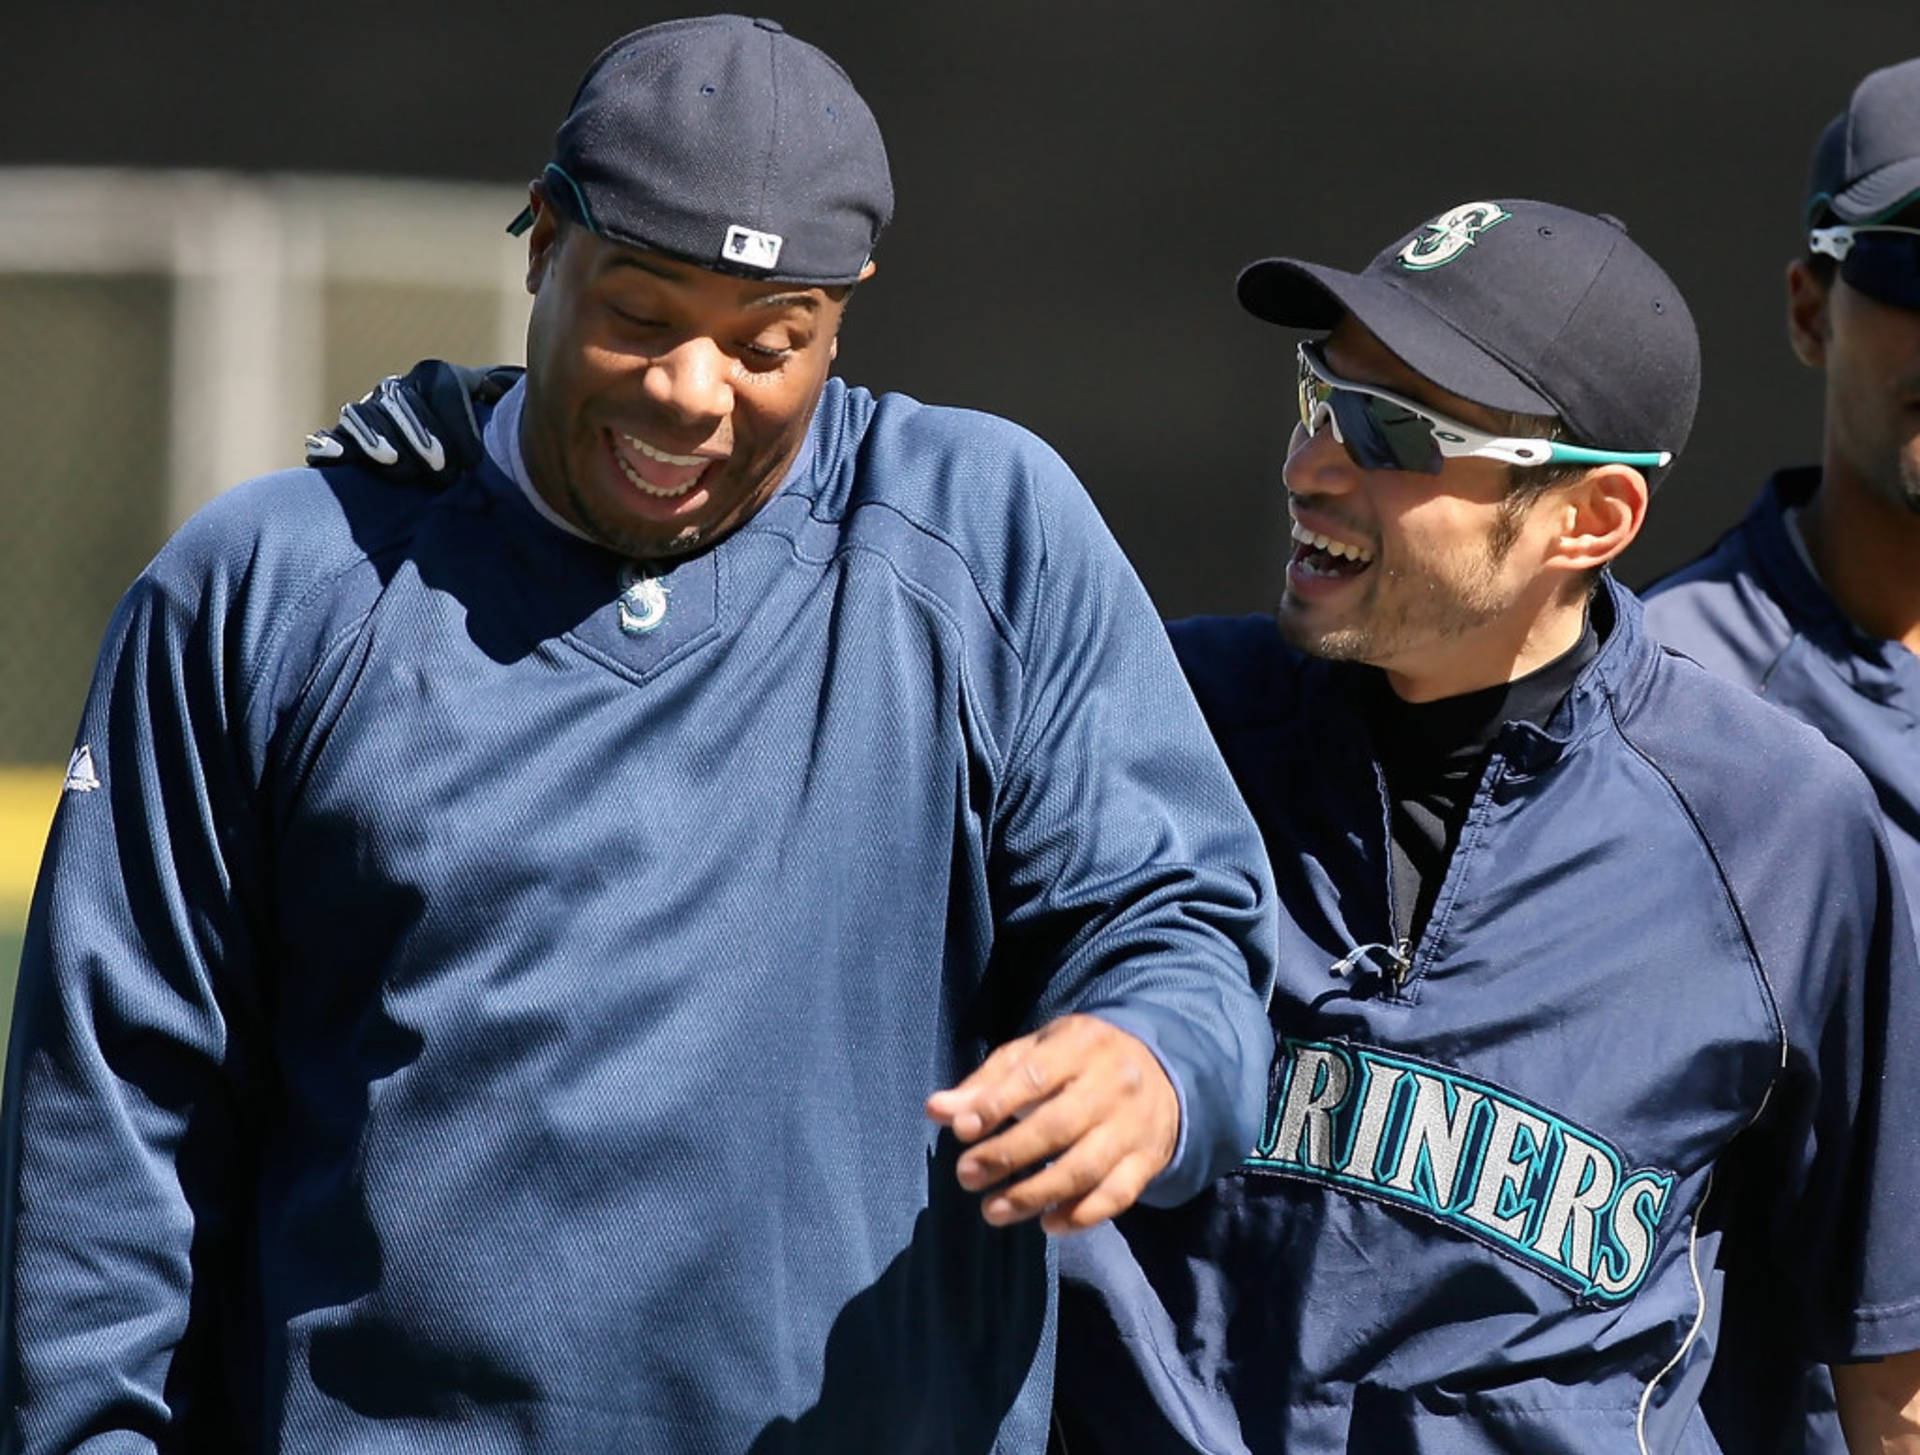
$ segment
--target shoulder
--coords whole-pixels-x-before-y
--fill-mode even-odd
[[[1655,664],[1646,695],[1621,721],[1621,731],[1638,753],[1665,779],[1722,867],[1734,896],[1750,909],[1777,895],[1790,904],[1867,907],[1882,855],[1877,804],[1871,788],[1856,764],[1817,730],[1689,659],[1664,650]]]
[[[404,543],[441,498],[432,492],[386,482],[342,466],[324,471],[308,468],[292,469],[250,479],[221,494],[187,520],[156,556],[143,578],[159,589],[200,595],[243,586],[291,595]]]
[[[868,506],[889,511],[974,556],[1023,558],[1022,546],[1065,548],[1089,530],[1105,535],[1084,489],[1060,455],[1030,430],[1005,419],[970,409],[927,404],[898,392],[876,396],[833,380],[822,401],[823,445],[817,505],[847,519]]]
[[[928,404],[897,393],[879,396],[831,380],[821,405],[810,491],[813,517],[834,523],[841,551],[868,552],[884,560],[888,570],[965,616],[981,605],[997,632],[1024,657],[1037,630],[1065,629],[1074,614],[1086,625],[1126,618],[1160,638],[1159,616],[1085,489],[1058,453],[1023,426],[977,411]]]
[[[1771,667],[1795,640],[1798,632],[1756,549],[1755,533],[1764,526],[1780,529],[1778,506],[1770,491],[1757,502],[1752,511],[1701,556],[1650,586],[1645,593],[1646,622],[1655,638],[1710,670],[1756,689],[1763,684]]]
[[[251,479],[226,491],[189,518],[153,559],[124,596],[109,635],[110,651],[175,655],[219,663],[219,678],[254,708],[275,694],[255,688],[300,680],[329,643],[371,611],[423,521],[463,488],[458,484],[440,493],[388,483],[350,468],[289,470]]]

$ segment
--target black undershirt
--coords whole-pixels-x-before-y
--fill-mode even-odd
[[[1396,937],[1411,947],[1427,922],[1468,809],[1482,777],[1494,741],[1507,723],[1523,721],[1543,727],[1569,691],[1576,677],[1597,654],[1600,642],[1590,616],[1578,642],[1565,654],[1519,679],[1453,697],[1409,704],[1394,693],[1383,673],[1373,673],[1364,706],[1387,787]]]

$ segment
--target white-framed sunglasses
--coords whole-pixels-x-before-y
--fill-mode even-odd
[[[1326,422],[1355,464],[1365,470],[1391,469],[1438,475],[1446,458],[1485,457],[1524,467],[1556,463],[1598,464],[1617,463],[1653,469],[1670,463],[1672,452],[1600,450],[1546,439],[1499,436],[1474,428],[1431,407],[1379,387],[1344,379],[1332,373],[1315,343],[1302,342],[1297,349],[1300,423],[1310,435]]]
[[[1880,303],[1908,310],[1920,309],[1920,228],[1881,224],[1863,224],[1855,226],[1839,225],[1812,229],[1807,237],[1810,252],[1837,260],[1841,277],[1853,288]]]

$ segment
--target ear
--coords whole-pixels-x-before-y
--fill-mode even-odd
[[[1830,336],[1829,310],[1829,288],[1821,282],[1804,259],[1796,259],[1787,268],[1787,330],[1792,349],[1801,362],[1812,368],[1824,368],[1827,341]]]
[[[534,220],[527,234],[528,264],[525,286],[529,294],[537,294],[542,280],[551,262],[560,231],[556,214],[548,204],[542,183],[537,180],[530,184],[528,207]]]
[[[1593,468],[1562,489],[1558,510],[1559,533],[1549,542],[1546,564],[1576,573],[1588,573],[1613,561],[1636,538],[1644,522],[1651,491],[1642,472],[1630,466],[1611,463]]]

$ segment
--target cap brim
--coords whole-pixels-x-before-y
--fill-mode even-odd
[[[1920,156],[1891,163],[1859,179],[1828,200],[1829,209],[1844,223],[1857,224],[1881,221],[1898,212],[1920,197]]]
[[[1272,258],[1250,264],[1236,282],[1239,301],[1251,314],[1281,326],[1313,330],[1331,330],[1345,313],[1351,314],[1413,371],[1450,393],[1494,410],[1557,417],[1560,408],[1496,357],[1433,311],[1384,280],[1287,258]]]

